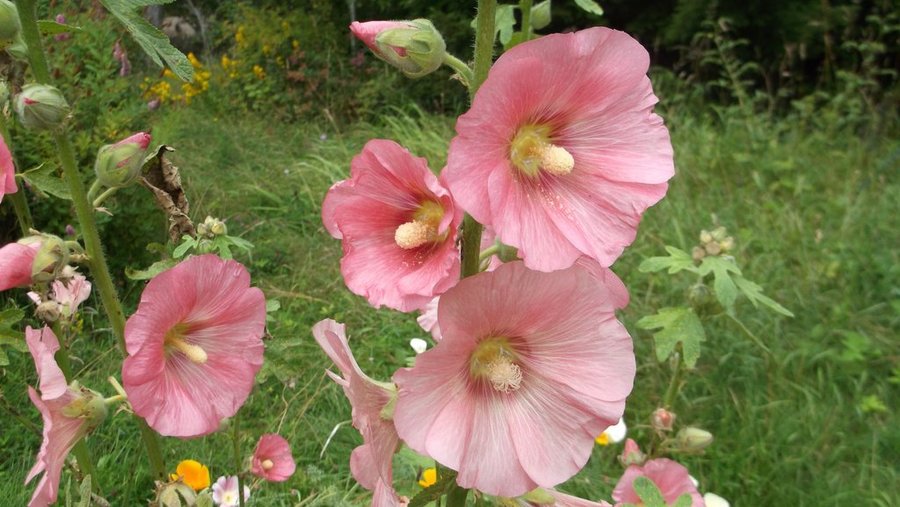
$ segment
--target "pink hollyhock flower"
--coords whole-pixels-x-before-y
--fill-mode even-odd
[[[636,370],[631,338],[613,312],[627,304],[627,290],[610,270],[583,263],[553,274],[530,271],[519,261],[465,279],[441,296],[438,319],[443,338],[435,347],[416,357],[415,367],[399,370],[393,377],[400,391],[393,420],[400,438],[414,450],[458,471],[458,485],[498,496],[515,497],[539,487],[551,487],[567,479],[583,467],[591,453],[595,436],[621,418]]]
[[[313,326],[313,336],[341,372],[340,376],[328,371],[329,376],[342,387],[351,404],[353,425],[362,433],[364,443],[352,452],[350,461],[351,471],[355,479],[365,488],[373,491],[372,507],[398,507],[401,502],[393,488],[393,477],[392,458],[400,441],[389,414],[390,404],[396,393],[393,385],[375,381],[362,372],[353,356],[342,324],[327,318]]]
[[[75,273],[67,280],[54,280],[51,285],[52,297],[52,301],[59,305],[59,313],[66,317],[72,316],[77,310],[81,303],[87,300],[91,292],[92,284],[86,280],[84,276],[72,270]],[[30,291],[27,295],[35,304],[40,305],[43,301],[39,294]]]
[[[420,308],[455,284],[459,277],[459,252],[456,246],[457,229],[463,214],[454,204],[450,194],[428,168],[425,159],[414,157],[398,144],[387,140],[372,140],[367,143],[360,154],[352,160],[350,178],[334,184],[324,199],[322,215],[325,227],[334,238],[342,239],[344,256],[341,261],[341,270],[347,285],[351,291],[364,297],[375,307],[383,305],[405,312]]]
[[[612,495],[613,499],[617,502],[617,506],[626,503],[638,504],[642,501],[635,491],[633,485],[634,481],[637,477],[644,476],[651,480],[659,489],[667,503],[671,505],[683,494],[689,494],[692,499],[691,507],[701,507],[705,505],[702,497],[691,480],[687,469],[677,462],[664,458],[660,458],[649,461],[642,466],[632,465],[628,467],[616,485]]]
[[[642,212],[665,196],[668,179],[674,175],[673,154],[668,131],[652,109],[657,101],[646,73],[650,61],[646,50],[626,33],[598,27],[573,33],[549,35],[516,46],[499,57],[484,84],[479,89],[470,110],[459,118],[450,148],[444,176],[457,202],[479,222],[493,227],[503,243],[516,247],[528,268],[549,271],[570,267],[583,254],[609,267],[634,238]]]
[[[218,478],[216,482],[212,485],[212,499],[218,507],[237,507],[240,505],[239,492],[239,482],[237,476],[223,476]],[[245,485],[243,493],[245,503],[250,497],[250,488]]]
[[[11,153],[3,137],[0,135],[0,202],[2,202],[4,194],[11,194],[18,191],[17,185],[15,179],[15,169]]]
[[[252,473],[268,481],[275,482],[282,482],[286,480],[295,472],[296,467],[289,444],[284,438],[276,434],[265,434],[260,439],[253,454],[251,468]]]
[[[44,425],[43,440],[36,462],[25,479],[26,484],[42,473],[43,474],[27,507],[44,507],[53,504],[57,499],[60,476],[67,455],[75,444],[103,421],[106,415],[106,407],[102,397],[91,391],[74,385],[68,387],[64,376],[54,358],[55,352],[60,348],[58,340],[48,326],[39,331],[28,327],[26,331],[26,342],[33,357],[39,379],[40,394],[29,386],[29,397],[41,413]]]
[[[262,364],[264,347],[261,338],[264,332],[266,314],[264,294],[259,289],[250,287],[250,275],[242,264],[209,254],[191,258],[158,275],[147,284],[136,312],[126,323],[125,336],[128,355],[122,369],[123,385],[135,413],[144,418],[151,427],[162,435],[186,438],[209,434],[217,430],[222,419],[233,416],[245,401],[253,386],[255,376]]]
[[[24,287],[32,284],[32,271],[35,258],[42,244],[40,237],[30,236],[13,243],[6,244],[0,250],[0,291],[6,290],[17,287]]]
[[[367,47],[377,55],[381,55],[383,49],[376,42],[376,37],[381,33],[387,30],[398,29],[408,29],[413,28],[408,21],[377,21],[361,22],[355,21],[350,24],[350,29],[353,35],[363,42]],[[403,47],[395,46],[389,48],[397,53],[400,57],[406,56],[406,51]]]

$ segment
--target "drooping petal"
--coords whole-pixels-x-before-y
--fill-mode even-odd
[[[0,291],[6,290],[17,287],[24,287],[31,284],[32,274],[32,267],[37,251],[41,245],[40,241],[29,242],[24,244],[20,242],[7,244],[0,248]]]

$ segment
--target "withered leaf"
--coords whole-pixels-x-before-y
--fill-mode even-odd
[[[160,145],[155,152],[145,159],[141,183],[153,193],[158,204],[166,214],[168,219],[168,234],[171,242],[176,243],[185,235],[195,236],[194,226],[189,217],[189,203],[182,187],[178,168],[169,160],[168,153],[176,151],[172,147],[165,145]]]

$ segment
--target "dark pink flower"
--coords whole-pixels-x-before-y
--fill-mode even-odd
[[[682,494],[688,494],[692,499],[691,507],[701,507],[705,505],[702,497],[691,480],[687,469],[677,462],[664,458],[660,458],[649,461],[642,466],[632,465],[628,467],[616,485],[612,495],[613,499],[617,502],[617,506],[626,503],[640,504],[641,500],[634,489],[633,484],[637,477],[644,476],[651,480],[659,489],[667,503],[671,506]]]
[[[0,291],[6,290],[17,287],[26,287],[32,283],[32,271],[35,258],[42,244],[41,238],[35,236],[31,236],[14,243],[9,243],[0,248]]]
[[[393,474],[392,459],[399,442],[397,433],[387,411],[397,392],[393,385],[373,380],[362,372],[351,352],[344,330],[344,325],[327,318],[313,326],[313,335],[318,343],[340,371],[341,375],[327,372],[332,379],[342,387],[351,404],[353,425],[362,433],[364,443],[352,451],[350,463],[352,474],[359,484],[373,492],[372,507],[397,507],[402,503],[393,488]]]
[[[266,315],[264,294],[259,289],[250,287],[250,275],[239,262],[224,260],[214,255],[195,256],[158,275],[147,284],[136,313],[128,319],[125,330],[127,356],[122,369],[123,385],[135,413],[144,418],[151,427],[162,435],[187,438],[209,434],[217,430],[222,419],[233,416],[245,401],[254,384],[254,378],[262,364],[264,347],[261,339],[264,332]]]
[[[364,297],[375,307],[383,305],[405,312],[420,308],[455,284],[460,275],[459,253],[456,245],[457,229],[463,214],[454,204],[450,194],[428,168],[425,159],[415,157],[395,142],[386,140],[372,140],[367,143],[360,154],[352,159],[350,178],[335,184],[327,193],[322,210],[323,223],[333,237],[341,239],[344,255],[341,261],[341,270],[349,290]]]
[[[519,261],[465,279],[441,296],[437,313],[442,338],[435,347],[417,356],[413,369],[401,369],[393,376],[399,390],[394,419],[398,435],[410,448],[458,471],[458,485],[498,496],[515,497],[539,487],[551,487],[571,477],[583,467],[591,453],[596,435],[620,419],[634,380],[635,365],[631,338],[613,313],[627,303],[627,290],[610,270],[583,263],[553,274],[530,271]]]
[[[516,247],[528,268],[549,271],[570,267],[582,254],[594,259],[609,267],[634,239],[642,213],[665,195],[668,180],[674,174],[673,153],[667,129],[652,109],[657,101],[646,73],[650,59],[645,49],[627,34],[606,28],[593,28],[573,33],[548,35],[516,46],[499,57],[473,101],[472,108],[458,119],[444,176],[458,204],[480,222],[491,226],[504,244]]]
[[[290,444],[278,434],[265,434],[260,439],[253,454],[251,468],[252,474],[272,482],[282,482],[286,480],[295,472],[296,464],[291,454]]]
[[[106,414],[106,407],[102,397],[86,389],[67,385],[63,374],[54,358],[55,352],[60,348],[58,340],[48,326],[39,331],[28,327],[26,331],[26,342],[34,360],[39,379],[40,394],[29,385],[28,391],[30,399],[41,413],[43,421],[43,441],[35,463],[25,479],[26,484],[43,473],[27,507],[45,507],[54,503],[57,499],[61,471],[65,463],[66,456],[78,441],[101,423]]]

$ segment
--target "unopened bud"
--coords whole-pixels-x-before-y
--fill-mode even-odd
[[[708,243],[712,241],[713,241],[713,237],[711,233],[709,231],[703,230],[702,230],[699,237],[701,243],[704,244]]]
[[[81,394],[62,409],[62,413],[65,417],[82,419],[86,421],[82,429],[86,434],[100,425],[105,419],[108,412],[106,403],[104,397],[100,394],[92,390],[77,385],[77,383],[73,383],[71,387],[77,387]]]
[[[721,254],[721,247],[719,243],[715,241],[711,241],[713,242],[706,243],[704,247],[707,254],[714,256]]]
[[[0,46],[5,47],[12,43],[15,38],[19,35],[21,28],[17,8],[10,0],[0,0]]]
[[[679,431],[676,438],[681,448],[686,451],[699,451],[709,446],[713,440],[713,436],[709,431],[694,427],[687,427]]]
[[[640,449],[638,445],[634,440],[629,438],[627,439],[622,453],[618,458],[621,464],[626,467],[633,465],[641,465],[645,462],[647,457]]]
[[[692,259],[699,262],[700,261],[706,256],[706,252],[704,248],[703,247],[695,246],[692,250]]]
[[[27,61],[28,57],[28,48],[20,32],[13,40],[11,44],[6,47],[7,53],[17,60],[22,61]]]
[[[369,47],[376,56],[396,67],[409,77],[418,78],[437,70],[444,62],[446,54],[446,45],[441,35],[428,19],[417,19],[409,21],[389,21],[353,22],[350,26],[352,33]]]
[[[134,182],[141,173],[144,156],[151,139],[150,134],[139,132],[114,144],[102,146],[98,152],[95,164],[95,173],[98,181],[103,185],[110,188],[127,186]]]
[[[719,242],[722,251],[727,252],[733,249],[735,245],[734,237],[728,236]]]
[[[715,302],[715,297],[711,289],[703,283],[697,283],[689,288],[688,293],[688,300],[692,307],[696,309],[703,308]]]
[[[720,226],[714,229],[711,233],[713,239],[718,242],[723,241],[727,236],[727,228]]]
[[[675,414],[663,408],[658,408],[652,413],[651,419],[652,427],[658,431],[670,431],[673,429],[676,416]]]
[[[41,246],[37,251],[32,264],[32,280],[35,282],[47,282],[55,279],[57,274],[68,264],[69,258],[69,253],[68,248],[63,240],[59,237],[47,234],[41,235]]]
[[[534,30],[539,30],[547,26],[551,21],[551,0],[545,0],[533,6],[531,12],[531,25]]]
[[[15,109],[22,124],[27,128],[31,129],[44,130],[56,128],[66,120],[70,112],[70,107],[60,91],[53,86],[40,84],[31,84],[25,86],[16,98]]]
[[[41,302],[36,308],[35,315],[41,320],[48,323],[56,322],[59,318],[61,314],[60,305],[55,301],[50,300]]]

